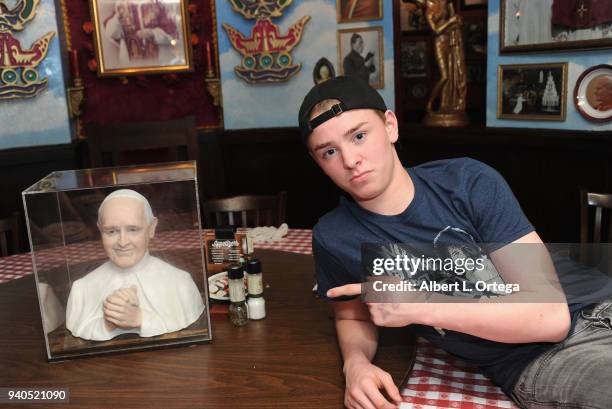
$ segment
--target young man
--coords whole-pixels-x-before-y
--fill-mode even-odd
[[[587,306],[566,303],[563,295],[548,302],[545,294],[535,294],[542,302],[504,303],[486,301],[455,303],[365,303],[355,296],[361,293],[361,244],[366,243],[431,243],[447,233],[459,242],[498,243],[489,256],[505,282],[524,281],[524,272],[534,268],[517,258],[509,243],[530,243],[541,248],[541,240],[521,210],[509,187],[498,173],[482,163],[466,158],[433,162],[411,168],[403,168],[393,144],[398,140],[398,121],[377,92],[357,78],[337,77],[316,86],[306,95],[299,112],[299,125],[310,154],[325,173],[353,199],[342,198],[338,207],[323,217],[314,228],[312,241],[320,296],[331,301],[335,314],[338,341],[343,355],[346,381],[345,405],[350,408],[391,408],[401,397],[389,374],[370,363],[377,349],[377,326],[414,326],[417,333],[443,349],[481,367],[486,374],[520,405],[527,408],[571,407],[612,408],[612,393],[606,382],[612,360],[611,302]],[[521,294],[511,294],[508,299],[521,300]],[[386,401],[382,389],[395,402]]]

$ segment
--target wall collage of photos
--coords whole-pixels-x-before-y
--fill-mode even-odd
[[[397,31],[396,58],[397,73],[396,77],[398,101],[398,109],[404,122],[420,122],[424,116],[427,102],[433,86],[439,77],[433,46],[434,34],[428,25],[422,9],[414,0],[396,0],[398,13]],[[466,110],[473,123],[484,123],[485,119],[487,56],[487,0],[453,0],[454,9],[463,17],[463,29],[468,85]]]
[[[487,115],[487,126],[522,127],[529,121],[529,127],[587,130],[609,130],[612,123],[612,60],[608,49],[612,46],[612,10],[601,3],[591,0],[561,1],[542,1],[490,0],[489,13],[500,17],[489,23],[489,50],[489,92],[488,99],[490,111]]]

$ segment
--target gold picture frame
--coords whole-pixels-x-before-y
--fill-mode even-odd
[[[336,0],[336,15],[338,23],[346,23],[360,21],[379,20],[383,18],[382,0]]]
[[[384,88],[384,62],[383,31],[381,26],[365,27],[337,30],[338,67],[340,75],[354,75],[360,77],[365,80],[367,74],[367,82],[374,88],[380,89]],[[357,38],[361,38],[361,51],[353,49],[352,41]]]
[[[497,119],[528,120],[565,121],[567,102],[567,77],[568,65],[566,61],[558,63],[509,65],[499,65],[498,70],[498,84]]]
[[[512,3],[508,0],[500,0],[499,27],[499,46],[501,54],[552,51],[559,51],[572,49],[579,50],[586,50],[612,47],[612,27],[606,20],[607,14],[602,12],[604,10],[591,10],[583,3],[579,3],[580,7],[569,13],[564,10],[557,11],[548,3],[543,1],[517,2]],[[558,7],[563,7],[561,2]]]
[[[148,1],[126,0],[90,0],[90,7],[94,30],[95,51],[97,62],[97,74],[101,77],[186,72],[193,70],[189,23],[189,15],[187,11],[187,0],[152,0]]]

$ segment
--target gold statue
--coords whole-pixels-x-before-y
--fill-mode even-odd
[[[462,33],[463,22],[460,15],[455,14],[452,2],[447,0],[417,0],[417,4],[422,7],[427,21],[435,35],[434,43],[436,60],[440,73],[440,80],[435,84],[427,105],[427,114],[423,122],[429,126],[466,126],[470,121],[465,113],[467,84],[466,69]],[[433,108],[434,102],[439,98],[439,107],[436,112]]]

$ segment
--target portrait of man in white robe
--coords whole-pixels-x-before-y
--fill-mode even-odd
[[[200,292],[191,275],[148,253],[149,243],[154,236],[157,222],[147,198],[132,190],[122,189],[109,194],[102,202],[98,210],[98,226],[102,239],[102,244],[109,260],[83,277],[73,282],[68,299],[66,311],[66,327],[73,335],[87,340],[104,341],[126,333],[134,333],[142,337],[150,337],[180,330],[197,321],[205,308]]]

